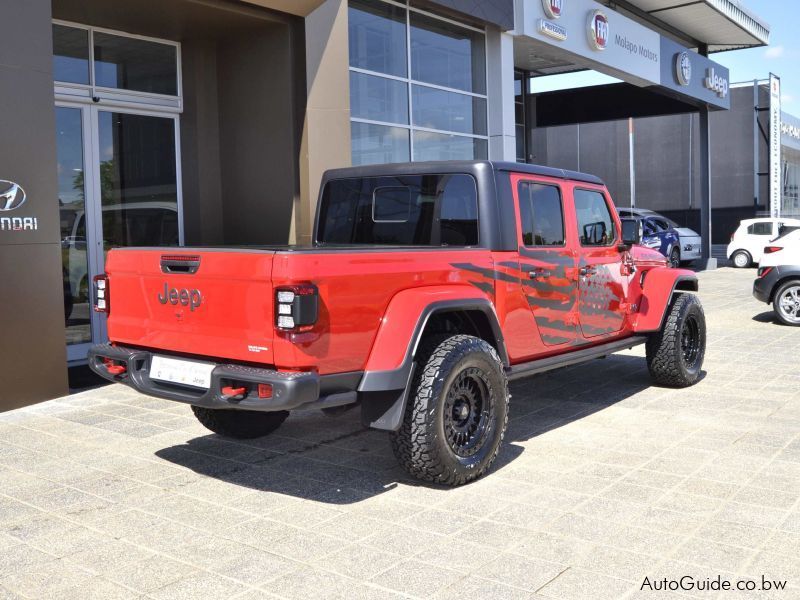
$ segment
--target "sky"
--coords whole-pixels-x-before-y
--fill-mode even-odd
[[[797,34],[797,24],[800,19],[800,0],[742,0],[742,5],[770,26],[770,44],[766,47],[715,53],[709,57],[729,68],[731,82],[734,83],[768,78],[770,71],[781,77],[782,99],[782,110],[800,117],[800,38]],[[619,81],[597,72],[589,71],[558,76],[534,79],[533,92],[608,83]]]

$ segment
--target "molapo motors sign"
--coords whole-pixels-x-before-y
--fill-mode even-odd
[[[773,218],[779,218],[781,215],[782,193],[781,152],[781,99],[780,78],[771,73],[769,78],[770,94],[770,139],[769,162],[770,198],[770,213]]]
[[[24,216],[15,212],[25,204],[27,197],[23,188],[18,184],[12,181],[0,179],[0,231],[34,231],[38,229],[38,221],[36,217]]]
[[[661,59],[659,34],[592,0],[517,0],[517,6],[522,17],[521,34],[562,50],[569,55],[564,57],[576,63],[626,80],[639,85],[659,84]]]

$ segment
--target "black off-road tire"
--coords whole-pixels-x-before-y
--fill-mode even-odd
[[[421,480],[455,486],[464,484],[481,476],[489,469],[498,454],[508,422],[508,384],[501,360],[493,347],[482,339],[465,334],[449,337],[436,337],[425,340],[418,351],[416,370],[410,390],[403,422],[399,430],[391,434],[392,449],[400,464],[413,476]],[[463,415],[464,404],[483,408],[467,409],[469,416],[457,418],[456,413]],[[468,433],[456,433],[456,428],[465,427]],[[468,434],[474,424],[476,433]]]
[[[264,436],[276,430],[285,420],[289,415],[289,411],[266,412],[228,409],[211,409],[192,405],[192,409],[199,422],[213,432],[225,437],[240,439],[250,439]]]
[[[688,293],[681,293],[676,295],[667,312],[661,330],[651,335],[646,344],[646,354],[648,367],[652,377],[658,384],[679,388],[690,386],[697,382],[700,376],[706,347],[706,327],[704,313],[700,302],[696,295]]]

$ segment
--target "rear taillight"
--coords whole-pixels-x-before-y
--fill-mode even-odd
[[[732,233],[730,237],[730,242],[733,242],[735,237],[735,233]]]
[[[275,302],[276,326],[279,330],[288,331],[307,331],[316,323],[318,316],[318,300],[319,296],[317,287],[309,283],[276,288]]]
[[[110,294],[109,283],[107,275],[103,274],[104,275],[98,275],[93,278],[94,306],[94,310],[97,312],[109,313],[110,309]]]
[[[767,274],[773,270],[773,267],[762,267],[758,269],[758,277],[761,278],[765,277]]]
[[[764,248],[764,254],[771,254],[782,250],[784,248],[781,246],[768,246]]]

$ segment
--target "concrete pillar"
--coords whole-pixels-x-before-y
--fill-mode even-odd
[[[701,259],[698,266],[702,269],[715,269],[717,265],[717,260],[711,256],[712,240],[711,215],[711,174],[710,133],[709,110],[707,106],[702,106],[699,112],[700,180],[701,184],[700,195],[700,202],[701,236],[702,240]]]
[[[295,204],[291,241],[301,244],[310,242],[320,182],[323,172],[330,168],[349,166],[351,161],[348,32],[347,0],[328,0],[305,19],[307,98],[300,153],[300,197]]]
[[[56,140],[52,64],[52,27],[50,2],[30,2],[26,0],[0,0],[0,23],[6,25],[0,38],[0,89],[2,93],[2,113],[0,123],[0,193],[6,193],[0,213],[0,394],[0,411],[6,410],[60,396],[67,392],[66,350],[61,239],[56,172]]]
[[[488,111],[489,159],[499,161],[516,161],[515,106],[514,101],[514,62],[513,35],[490,28],[487,33]]]

